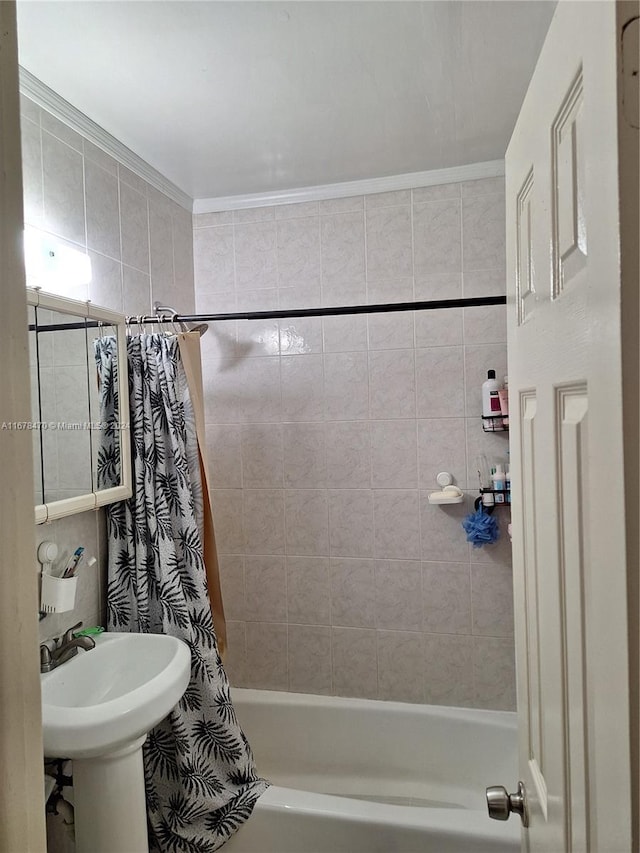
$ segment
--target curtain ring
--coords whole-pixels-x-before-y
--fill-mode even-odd
[[[177,311],[174,311],[171,317],[171,323],[174,333],[175,334],[179,336],[180,332],[176,327],[176,319],[179,315]]]
[[[98,322],[99,338],[102,340],[104,337],[104,327],[102,321],[99,320]]]

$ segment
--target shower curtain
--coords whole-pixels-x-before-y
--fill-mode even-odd
[[[109,630],[168,634],[184,640],[191,650],[191,680],[181,701],[164,721],[150,732],[143,749],[151,849],[162,853],[207,852],[216,850],[248,819],[259,796],[269,784],[257,776],[251,749],[237,721],[220,655],[208,596],[201,534],[202,492],[193,409],[177,336],[140,334],[127,339],[133,475],[133,498],[107,507],[109,557],[107,605]],[[99,371],[103,422],[110,423],[119,420],[114,392],[116,341],[112,336],[96,340],[96,359]],[[98,477],[103,483],[113,484],[116,433],[106,431],[98,456]]]

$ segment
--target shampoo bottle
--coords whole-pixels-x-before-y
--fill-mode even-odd
[[[496,490],[494,494],[494,499],[496,504],[505,503],[505,476],[503,468],[503,465],[498,463],[494,474],[492,475],[493,489]]]
[[[499,396],[499,384],[496,379],[495,370],[489,370],[487,379],[482,386],[482,413],[484,420],[484,427],[485,431],[494,431],[496,428],[496,424],[500,419],[501,412]]]

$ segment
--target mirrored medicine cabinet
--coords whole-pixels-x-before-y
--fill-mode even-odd
[[[125,499],[131,496],[131,486],[128,389],[125,319],[123,315],[94,305],[27,288],[31,393],[31,421],[29,425],[33,437],[35,521],[42,523]],[[113,398],[116,408],[105,418],[100,399],[101,390],[95,352],[96,340],[102,337],[112,337],[116,377]]]

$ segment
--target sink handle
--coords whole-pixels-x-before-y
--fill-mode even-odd
[[[73,638],[74,632],[78,630],[83,624],[82,620],[75,625],[67,629],[64,634],[62,638],[61,647],[69,643]]]

